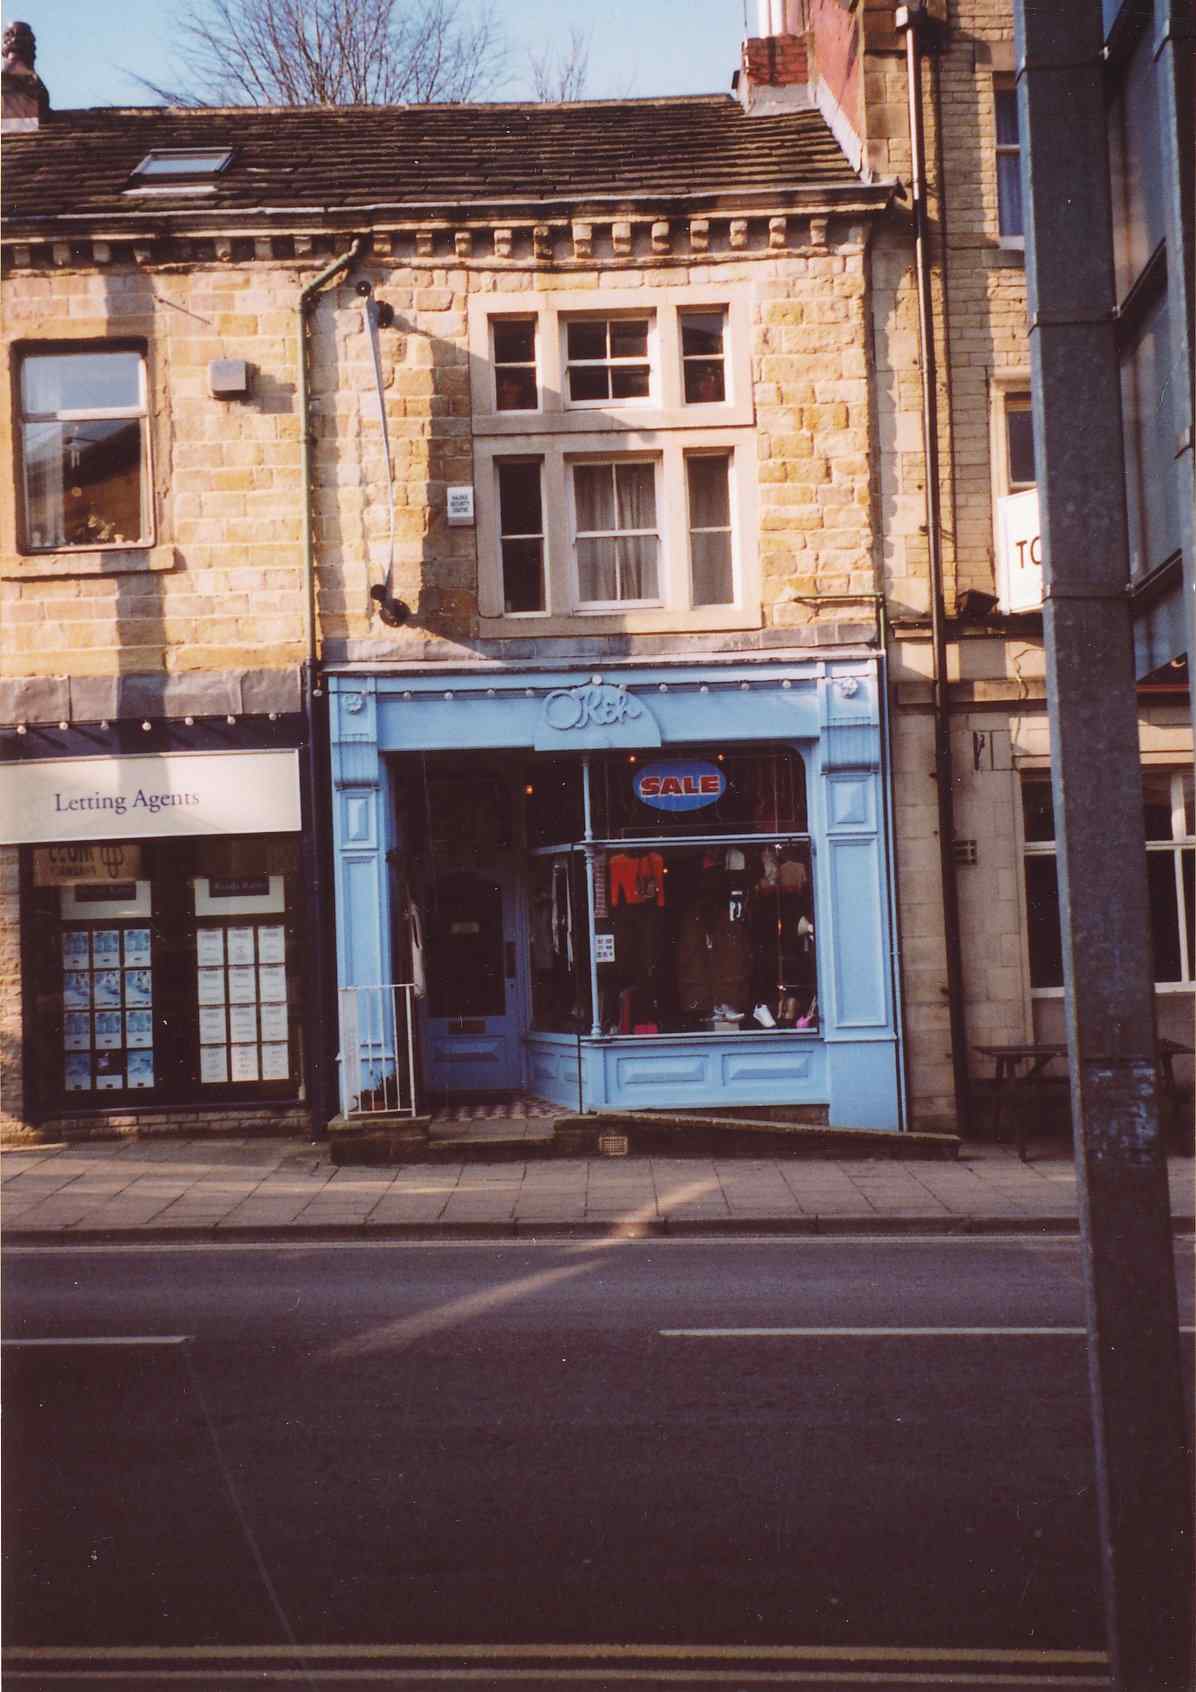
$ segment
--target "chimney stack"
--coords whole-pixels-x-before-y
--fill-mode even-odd
[[[758,35],[745,41],[742,47],[741,70],[737,72],[734,86],[747,113],[767,114],[810,105],[808,61],[803,0],[758,0]]]
[[[14,22],[5,29],[2,42],[3,68],[0,77],[0,130],[4,133],[37,130],[40,122],[49,115],[50,105],[48,92],[35,71],[36,45],[32,30],[26,22]]]

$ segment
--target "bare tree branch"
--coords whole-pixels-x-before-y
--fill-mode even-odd
[[[142,86],[167,103],[189,106],[236,105],[292,106],[464,101],[493,92],[506,78],[507,46],[491,0],[482,0],[470,11],[469,0],[231,0],[196,0],[195,6],[175,13],[177,86],[167,87],[137,76]]]
[[[566,45],[546,45],[539,53],[530,49],[528,54],[529,74],[535,100],[543,102],[555,102],[581,99],[585,96],[588,79],[592,30],[572,25]]]

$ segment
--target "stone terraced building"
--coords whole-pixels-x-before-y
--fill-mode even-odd
[[[565,104],[275,110],[50,110],[26,44],[6,40],[2,264],[7,381],[0,487],[0,1113],[10,1133],[321,1126],[337,1111],[423,1107],[428,1099],[536,1095],[566,1109],[775,1110],[846,1128],[964,1127],[984,1044],[1060,1036],[1061,1018],[1041,626],[1031,553],[1033,468],[1011,17],[998,0],[959,0],[942,26],[920,16],[914,103],[924,122],[926,242],[916,241],[908,45],[892,6],[792,0],[744,46],[734,94]],[[1141,695],[1165,1030],[1190,1032],[1194,978],[1191,735],[1186,672],[1161,662]]]

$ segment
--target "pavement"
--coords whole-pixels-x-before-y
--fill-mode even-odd
[[[335,1167],[327,1144],[280,1138],[83,1141],[0,1150],[0,1221],[7,1246],[75,1242],[269,1240],[315,1237],[531,1238],[556,1235],[662,1236],[706,1233],[1077,1232],[1076,1180],[1068,1146],[1058,1138],[1034,1147],[1026,1164],[1006,1145],[966,1142],[956,1162],[818,1157],[611,1156],[400,1165],[393,1167]],[[1175,1231],[1193,1232],[1196,1183],[1192,1156],[1171,1156],[1167,1163]]]

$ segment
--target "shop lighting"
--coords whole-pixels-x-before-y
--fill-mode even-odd
[[[16,733],[21,736],[27,735],[27,727],[25,723],[18,723],[16,726]]]
[[[142,720],[141,727],[142,732],[150,732],[152,728],[152,723],[148,720]]]
[[[230,714],[226,716],[226,724],[229,726],[235,726],[237,720],[235,715]]]
[[[61,732],[66,732],[70,726],[69,722],[60,719],[58,727]]]
[[[193,716],[189,715],[184,718],[184,725],[190,727],[194,726],[195,720]]]
[[[108,719],[101,719],[98,724],[99,729],[102,731],[107,731],[110,726]]]

